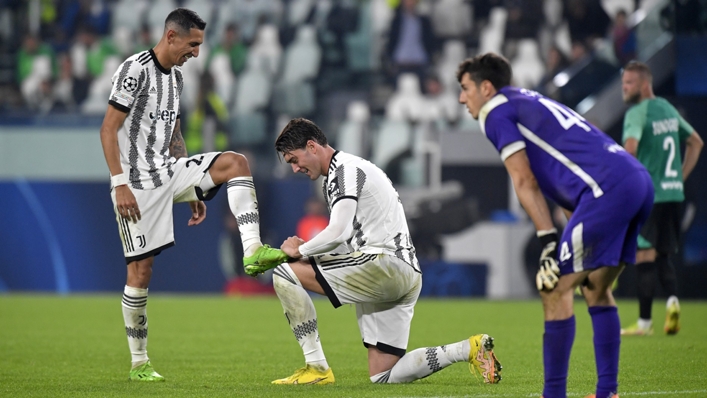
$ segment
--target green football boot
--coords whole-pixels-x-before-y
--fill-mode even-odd
[[[149,360],[143,364],[132,369],[129,374],[129,380],[134,381],[157,382],[161,382],[165,381],[165,378],[156,372],[152,366]]]
[[[243,262],[246,273],[250,276],[256,276],[283,263],[287,262],[290,258],[281,250],[272,248],[268,245],[264,245],[260,247],[250,256],[243,258]]]

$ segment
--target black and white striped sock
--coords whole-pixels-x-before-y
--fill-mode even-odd
[[[148,289],[144,289],[132,287],[125,285],[122,301],[122,308],[126,333],[131,354],[133,367],[138,366],[148,361],[147,350],[148,321],[147,316],[146,309]]]

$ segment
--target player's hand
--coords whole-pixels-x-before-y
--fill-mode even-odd
[[[130,188],[126,185],[120,185],[115,187],[116,205],[118,212],[123,218],[135,223],[141,219],[141,215],[140,210],[134,195]]]
[[[538,232],[538,237],[543,245],[543,249],[539,261],[539,269],[536,275],[536,286],[539,291],[550,291],[555,288],[559,280],[560,274],[560,270],[556,259],[557,255],[557,246],[559,241],[557,232],[554,230],[550,231]]]
[[[192,212],[192,216],[188,222],[188,226],[192,226],[200,224],[206,217],[206,204],[202,201],[193,201],[188,203],[190,207]]]
[[[286,239],[281,246],[280,249],[291,258],[295,259],[302,257],[301,253],[299,251],[299,247],[306,242],[297,236],[293,236]]]

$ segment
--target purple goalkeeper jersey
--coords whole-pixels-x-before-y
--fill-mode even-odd
[[[574,111],[534,91],[507,86],[500,89],[497,95],[482,107],[479,114],[479,120],[482,130],[499,152],[503,161],[519,150],[525,149],[533,172],[543,193],[559,205],[571,211],[575,209],[582,195],[591,194],[595,198],[601,197],[605,191],[613,187],[635,170],[644,170],[643,166],[617,143]]]

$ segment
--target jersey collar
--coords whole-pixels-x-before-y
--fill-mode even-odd
[[[155,65],[159,71],[160,70],[163,74],[169,75],[170,74],[170,70],[164,68],[159,62],[157,58],[155,53],[154,53],[153,49],[150,49],[149,52]]]

